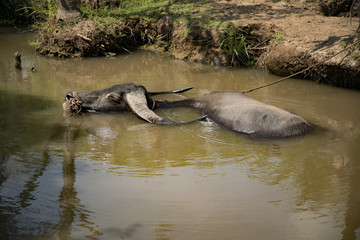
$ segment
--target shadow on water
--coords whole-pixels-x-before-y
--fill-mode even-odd
[[[85,209],[83,205],[81,205],[80,200],[77,196],[75,185],[76,179],[76,172],[75,159],[76,145],[75,141],[79,136],[80,128],[76,126],[67,125],[64,133],[63,152],[62,168],[63,178],[63,185],[59,197],[58,201],[60,205],[59,218],[56,229],[55,238],[58,239],[71,239],[72,227],[77,217],[79,221],[78,225],[89,230],[92,234],[92,238],[103,234],[95,228],[93,221],[92,223],[89,219],[89,215],[91,212]]]
[[[55,239],[73,239],[74,237],[73,228],[74,224],[88,231],[86,238],[95,239],[105,234],[110,237],[119,238],[117,237],[126,238],[132,237],[137,230],[142,225],[138,224],[133,224],[126,228],[108,228],[100,229],[91,219],[93,212],[87,210],[85,206],[81,204],[81,199],[78,198],[75,184],[76,182],[76,164],[75,164],[78,140],[84,128],[82,119],[70,118],[65,119],[66,124],[66,128],[64,132],[64,140],[62,144],[63,153],[62,166],[63,182],[58,201],[60,205],[59,220],[56,227],[56,231],[54,235]]]
[[[36,135],[30,134],[38,140],[32,141],[25,146],[19,146],[15,145],[6,148],[7,152],[2,157],[0,173],[2,182],[0,184],[8,180],[6,174],[7,166],[3,168],[8,157],[19,156],[30,165],[22,169],[24,176],[20,178],[26,178],[21,189],[13,189],[14,193],[20,191],[13,199],[6,195],[3,200],[0,195],[0,239],[30,239],[34,238],[39,239],[72,239],[71,234],[73,225],[75,221],[79,221],[78,225],[86,229],[91,232],[92,238],[103,234],[96,229],[93,222],[88,219],[91,212],[87,210],[81,205],[75,188],[76,176],[75,158],[76,146],[76,141],[81,130],[78,125],[70,124],[56,126],[46,134]],[[36,201],[41,201],[41,185],[41,178],[49,169],[54,163],[54,158],[58,155],[51,145],[60,141],[62,148],[61,160],[62,184],[57,201],[48,203],[51,209],[49,219],[42,215],[41,217],[31,214],[31,208],[37,205]],[[38,149],[28,152],[25,150],[40,142],[45,142],[41,148],[42,153],[38,152]],[[27,96],[21,96],[26,99],[31,106],[31,100],[40,100]],[[22,116],[23,121],[27,120],[25,116]],[[39,131],[33,129],[34,133]],[[41,127],[44,129],[44,122]],[[28,113],[23,110],[23,114]],[[15,180],[19,177],[15,175]],[[32,109],[35,111],[40,109]],[[39,211],[43,211],[40,207]],[[26,212],[30,212],[29,216]],[[17,217],[21,216],[21,220]]]
[[[2,115],[0,119],[0,130],[1,134],[0,143],[0,166],[2,166],[7,160],[10,155],[24,150],[25,149],[47,140],[52,135],[56,134],[57,127],[50,124],[47,124],[45,120],[41,118],[41,110],[55,106],[53,102],[43,98],[34,96],[14,93],[0,90],[0,111]],[[0,167],[0,184],[4,181],[5,175]],[[37,112],[40,116],[35,116]]]
[[[6,196],[0,196],[0,220],[1,224],[0,231],[0,236],[10,239],[9,234],[16,231],[16,221],[13,217],[20,212],[22,208],[26,208],[34,197],[33,193],[36,189],[38,185],[38,180],[42,175],[49,163],[49,156],[46,150],[41,151],[32,156],[31,152],[26,154],[26,150],[40,143],[48,140],[50,136],[58,132],[57,127],[45,121],[40,117],[43,110],[54,106],[54,102],[42,98],[29,95],[13,93],[0,90],[0,111],[2,115],[0,119],[0,130],[1,134],[0,143],[0,185],[9,178],[13,171],[17,166],[12,163],[9,159],[19,157],[24,159],[33,157],[36,169],[32,171],[29,169],[24,169],[24,176],[30,173],[30,177],[25,182],[21,192],[17,195],[16,204],[6,205]],[[39,117],[34,114],[39,113]]]
[[[78,129],[74,128],[68,127],[64,133],[63,156],[62,166],[63,178],[63,186],[59,198],[60,207],[61,209],[59,213],[60,220],[59,220],[57,228],[57,235],[59,239],[69,239],[71,232],[71,228],[73,221],[74,223],[76,209],[80,203],[80,199],[77,198],[77,194],[75,188],[76,175],[75,162],[75,150],[74,141],[78,136]]]
[[[343,170],[349,173],[348,181],[349,183],[349,191],[347,203],[347,209],[344,217],[345,223],[345,228],[342,232],[343,238],[341,239],[345,240],[346,239],[353,240],[357,239],[356,232],[358,232],[360,228],[360,184],[359,186],[360,180],[360,162],[354,160],[359,158],[360,153],[358,144],[354,144],[349,146],[349,152],[353,153],[353,156],[349,156],[349,161],[346,168]]]

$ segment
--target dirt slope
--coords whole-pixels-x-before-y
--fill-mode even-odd
[[[320,11],[318,4],[310,4],[305,1],[290,1],[250,0],[233,0],[231,1],[216,1],[215,8],[218,9],[218,17],[224,20],[242,24],[265,23],[276,26],[277,30],[267,52],[262,57],[260,63],[266,66],[268,70],[276,74],[285,76],[305,68],[310,65],[321,61],[331,56],[344,49],[347,43],[351,43],[355,41],[355,32],[359,24],[358,18],[353,17],[351,23],[349,18],[333,16],[324,16]],[[303,76],[314,80],[345,87],[352,87],[359,88],[360,64],[359,51],[352,52],[346,51],[345,52],[331,59],[324,64]]]

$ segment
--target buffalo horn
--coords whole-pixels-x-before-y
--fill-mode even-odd
[[[127,103],[131,109],[137,116],[145,121],[150,123],[163,125],[166,124],[184,124],[193,122],[203,120],[207,117],[206,116],[202,116],[201,118],[191,121],[182,121],[178,122],[174,121],[166,120],[156,114],[151,110],[148,108],[147,101],[146,97],[143,91],[137,90],[139,91],[134,91],[126,94],[125,99]]]

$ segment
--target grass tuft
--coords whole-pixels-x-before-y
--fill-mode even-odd
[[[221,41],[220,48],[223,50],[230,60],[230,65],[234,66],[239,65],[244,65],[248,66],[253,65],[253,63],[249,58],[247,42],[246,36],[242,34],[238,34],[235,28],[236,27],[231,26],[225,30],[222,42]]]

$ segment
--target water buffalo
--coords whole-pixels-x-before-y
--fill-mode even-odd
[[[237,132],[246,134],[253,138],[280,138],[303,135],[307,134],[313,130],[313,126],[307,122],[301,117],[281,109],[277,107],[260,102],[249,97],[244,94],[237,92],[223,92],[215,92],[195,98],[176,101],[156,101],[156,107],[191,107],[199,110],[210,119],[227,129]]]
[[[89,92],[67,92],[63,106],[64,109],[74,113],[87,112],[133,112],[142,119],[150,123],[163,124],[188,123],[189,122],[177,122],[166,120],[155,114],[152,110],[156,108],[185,107],[192,107],[202,112],[202,114],[227,129],[237,132],[246,134],[253,138],[280,138],[303,135],[308,133],[313,130],[313,126],[307,122],[301,117],[276,107],[255,100],[239,92],[215,92],[199,97],[175,101],[156,101],[150,97],[154,95],[169,93],[181,93],[189,90],[192,88],[161,92],[148,92],[143,86],[132,83],[125,83],[127,84],[116,85],[104,90]],[[202,117],[194,121],[203,120],[206,117]]]
[[[150,96],[161,94],[174,93],[181,93],[189,90],[193,88],[186,88],[172,91],[154,92],[148,92],[143,86],[132,83],[124,83],[126,84],[115,85],[109,88],[97,91],[85,92],[70,92],[66,93],[65,100],[63,104],[63,109],[73,115],[81,113],[92,112],[133,112],[140,118],[150,123],[159,124],[181,124],[188,123],[205,119],[206,115],[200,118],[192,121],[184,121],[176,122],[163,119],[152,111],[155,107],[155,100],[151,99]]]

